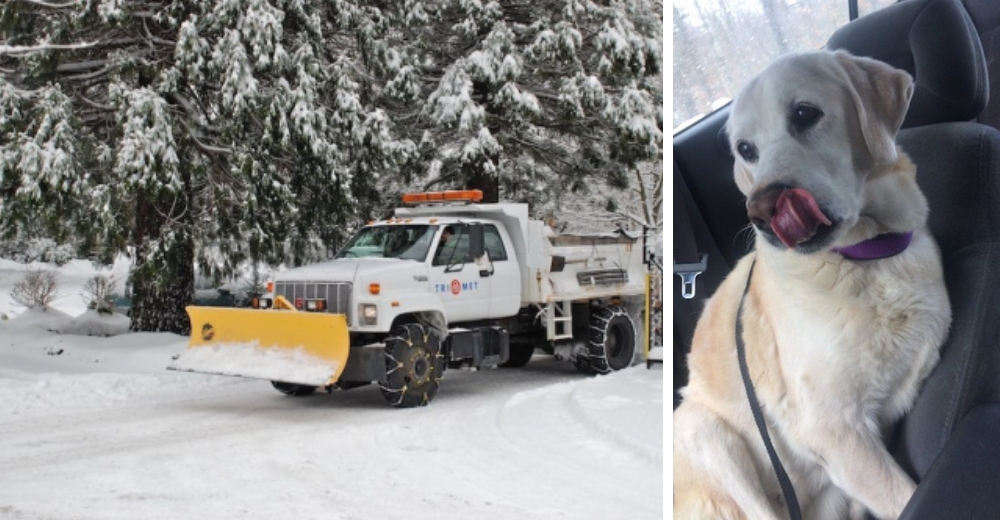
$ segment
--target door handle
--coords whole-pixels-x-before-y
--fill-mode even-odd
[[[492,272],[488,270],[480,270],[479,273],[480,277],[487,277],[492,276]]]

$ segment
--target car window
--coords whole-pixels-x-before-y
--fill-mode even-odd
[[[504,247],[502,239],[496,226],[492,225],[486,225],[484,231],[484,245],[491,261],[503,261],[507,260],[507,254]]]
[[[433,259],[432,265],[436,266],[460,264],[468,261],[469,251],[469,238],[466,224],[454,224],[446,226],[442,232],[442,236],[439,240]],[[444,236],[447,232],[451,232],[451,235],[446,241]]]
[[[673,128],[676,133],[729,102],[741,86],[780,54],[821,48],[836,29],[849,21],[848,0],[673,0]],[[860,16],[896,2],[896,0],[858,0]]]

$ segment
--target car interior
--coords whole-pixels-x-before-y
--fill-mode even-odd
[[[900,464],[919,484],[901,519],[965,519],[1000,518],[1000,340],[1000,27],[1000,3],[996,0],[903,0],[845,24],[831,35],[825,46],[881,60],[909,72],[915,80],[914,95],[897,142],[918,167],[918,181],[930,204],[929,226],[940,248],[954,320],[938,364],[925,383],[911,411],[884,441]],[[724,129],[729,110],[727,105],[676,134],[673,141],[675,266],[680,239],[692,235],[698,252],[707,256],[706,270],[697,277],[694,298],[682,297],[682,278],[674,276],[674,407],[680,403],[677,390],[687,384],[685,359],[701,308],[740,258],[753,248],[744,199],[733,181],[733,163]]]

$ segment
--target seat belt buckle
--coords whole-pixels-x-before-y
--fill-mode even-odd
[[[696,277],[707,269],[707,254],[700,254],[700,259],[699,263],[687,264],[674,264],[673,272],[679,276],[682,282],[681,292],[683,299],[693,299],[696,293]]]

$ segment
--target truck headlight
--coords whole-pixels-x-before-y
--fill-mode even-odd
[[[361,320],[362,324],[369,325],[375,325],[377,322],[378,314],[378,310],[377,305],[371,304],[362,304],[360,308],[361,312]]]

